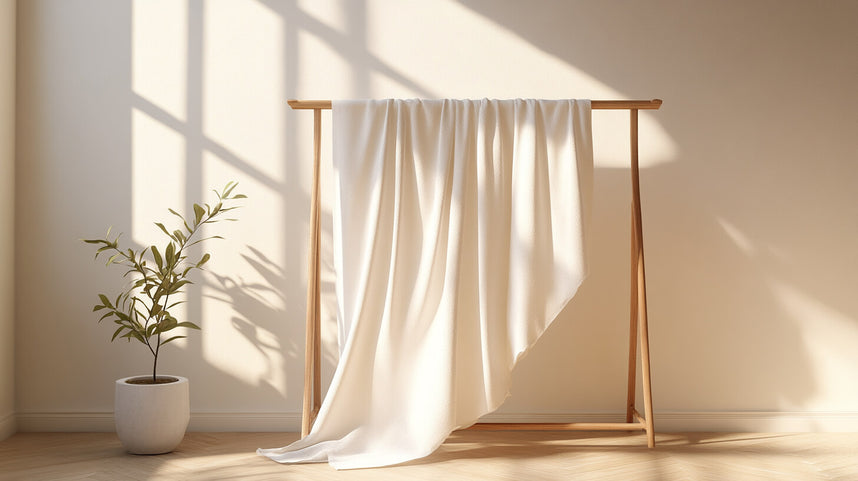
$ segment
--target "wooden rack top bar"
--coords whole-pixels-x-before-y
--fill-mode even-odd
[[[635,109],[646,110],[655,110],[659,109],[662,103],[662,99],[654,99],[650,100],[591,100],[591,109],[598,110],[631,110]],[[296,100],[287,100],[288,105],[293,109],[332,109],[332,100]]]

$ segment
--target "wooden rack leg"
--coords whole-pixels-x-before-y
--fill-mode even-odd
[[[636,299],[637,315],[641,348],[642,385],[644,406],[644,422],[647,435],[648,446],[653,448],[655,443],[651,385],[650,359],[647,314],[644,253],[640,192],[638,152],[638,110],[633,108],[630,112],[630,128],[633,218],[635,255],[633,262],[635,270],[636,292],[632,295]]]
[[[654,447],[655,443],[655,438],[651,384],[650,357],[646,301],[646,289],[644,281],[644,266],[643,251],[641,250],[639,255],[638,286],[638,301],[640,322],[641,358],[643,398],[645,410],[645,420],[648,443],[648,447]]]
[[[320,240],[320,178],[321,118],[321,109],[314,109],[314,158],[311,203],[308,274],[305,357],[304,390],[302,418],[302,438],[308,435],[319,409],[321,401],[320,384],[320,358],[321,344],[320,321],[320,260],[319,256]]]
[[[627,393],[626,416],[626,422],[630,423],[634,420],[636,400],[636,392],[638,325],[637,287],[637,254],[636,229],[634,211],[632,206],[631,213],[631,249],[630,262],[631,266],[630,283],[630,319],[629,342],[628,377]]]

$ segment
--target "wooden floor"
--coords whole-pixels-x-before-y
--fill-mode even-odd
[[[0,480],[267,480],[428,480],[437,481],[460,480],[702,480],[858,480],[858,434],[734,434],[716,433],[657,434],[657,448],[647,449],[643,434],[562,432],[467,432],[455,432],[440,449],[430,457],[395,467],[363,470],[337,471],[324,464],[302,465],[281,465],[255,454],[256,447],[279,447],[298,438],[294,433],[189,433],[175,453],[156,456],[138,456],[125,453],[113,433],[20,433],[0,443]]]

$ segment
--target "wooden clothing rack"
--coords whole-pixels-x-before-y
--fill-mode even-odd
[[[632,200],[631,211],[631,267],[630,326],[626,417],[624,423],[478,423],[468,429],[481,430],[551,430],[646,431],[648,447],[654,447],[655,439],[652,402],[644,256],[639,177],[638,146],[638,110],[658,110],[663,102],[659,99],[647,100],[591,100],[591,110],[630,110],[630,153]],[[314,140],[313,181],[311,199],[311,221],[309,247],[306,328],[306,345],[302,426],[302,438],[308,434],[321,406],[320,357],[321,344],[320,327],[320,183],[321,111],[333,108],[331,100],[287,100],[291,109],[314,110]],[[637,348],[640,342],[644,415],[636,409],[636,398]]]

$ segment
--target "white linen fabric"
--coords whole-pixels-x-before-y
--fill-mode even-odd
[[[592,174],[590,100],[482,100],[397,100],[335,101],[333,105],[333,157],[337,200],[334,215],[334,251],[337,282],[340,362],[310,435],[284,448],[258,450],[279,463],[328,462],[337,469],[376,467],[404,462],[431,454],[454,429],[468,426],[500,406],[509,393],[511,372],[517,360],[532,345],[576,292],[586,273],[584,236]]]

